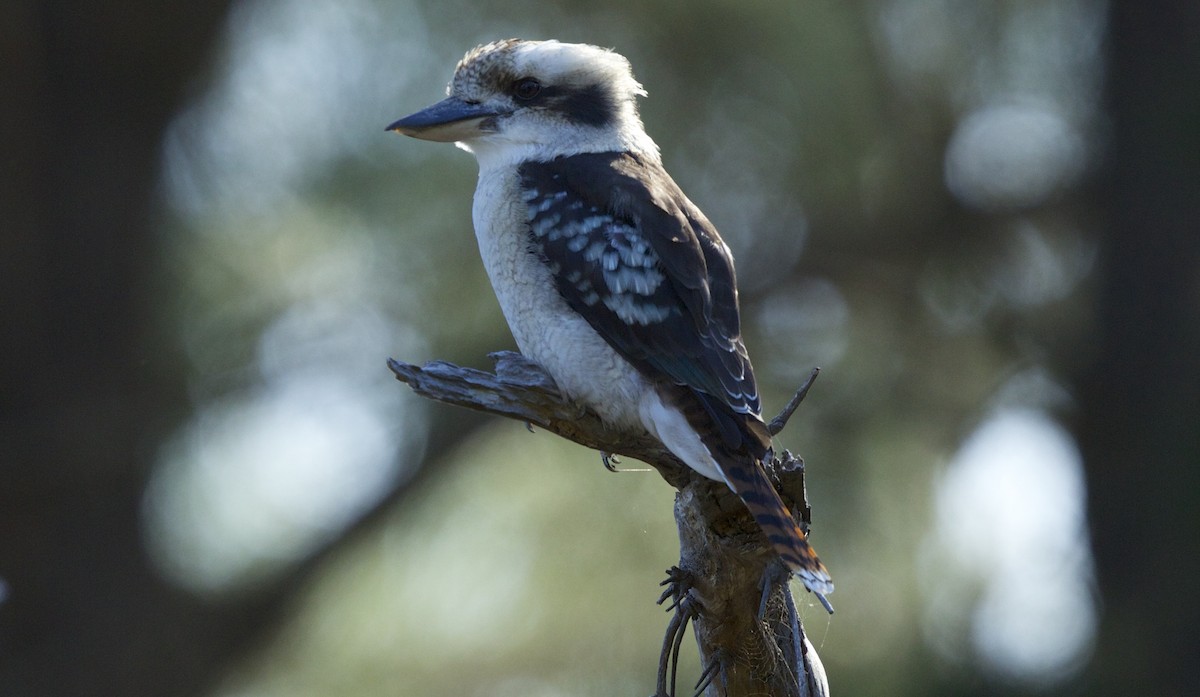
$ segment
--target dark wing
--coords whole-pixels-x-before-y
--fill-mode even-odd
[[[524,202],[528,205],[530,245],[548,267],[562,296],[624,359],[667,389],[661,390],[705,439],[728,484],[737,493],[786,565],[799,575],[809,589],[822,594],[834,590],[828,573],[771,483],[760,462],[770,447],[770,434],[761,419],[761,405],[752,369],[741,337],[735,276],[731,255],[711,223],[682,193],[661,166],[629,153],[595,153],[520,165]]]
[[[529,208],[531,244],[553,274],[561,294],[619,354],[644,373],[658,380],[687,387],[714,423],[726,447],[736,451],[746,447],[760,458],[771,441],[761,425],[761,404],[752,369],[741,336],[735,277],[731,255],[712,224],[688,199],[660,165],[629,153],[595,153],[522,164],[520,172],[525,201]]]

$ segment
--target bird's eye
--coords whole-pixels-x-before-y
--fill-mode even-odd
[[[513,89],[513,93],[518,99],[527,101],[532,99],[538,95],[542,87],[539,81],[533,78],[523,78],[514,82]]]

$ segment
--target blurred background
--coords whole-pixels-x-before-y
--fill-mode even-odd
[[[9,1],[0,6],[0,278],[4,357],[0,380],[0,695],[318,696],[323,695],[648,695],[667,617],[654,603],[663,571],[677,559],[671,488],[652,473],[606,473],[597,454],[510,422],[417,400],[385,370],[386,357],[490,367],[486,352],[513,347],[479,262],[469,216],[476,166],[465,152],[384,133],[384,125],[440,98],[457,59],[474,44],[516,35],[614,46],[650,92],[641,111],[668,169],[722,232],[737,257],[747,342],[772,414],[817,364],[823,375],[779,443],[806,457],[815,542],[837,581],[834,617],[797,595],[836,695],[1197,694],[1200,535],[1200,7],[1193,2],[858,0],[850,2],[468,2],[457,0],[249,0],[182,3]]]

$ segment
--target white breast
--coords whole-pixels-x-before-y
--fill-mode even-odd
[[[481,255],[503,313],[522,354],[542,365],[568,397],[586,405],[614,425],[641,425],[640,404],[654,394],[648,382],[595,332],[584,318],[570,308],[556,290],[554,279],[544,264],[529,248],[526,205],[519,196],[519,179],[515,166],[482,167],[474,200],[473,219]]]

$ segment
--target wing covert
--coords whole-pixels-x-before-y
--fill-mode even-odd
[[[727,417],[739,414],[760,417],[761,405],[754,377],[741,337],[734,272],[730,253],[711,224],[685,196],[661,166],[629,153],[593,153],[526,163],[519,168],[528,209],[531,247],[551,270],[560,293],[614,349],[644,373],[690,388],[714,418],[729,447],[737,447],[741,439]]]

